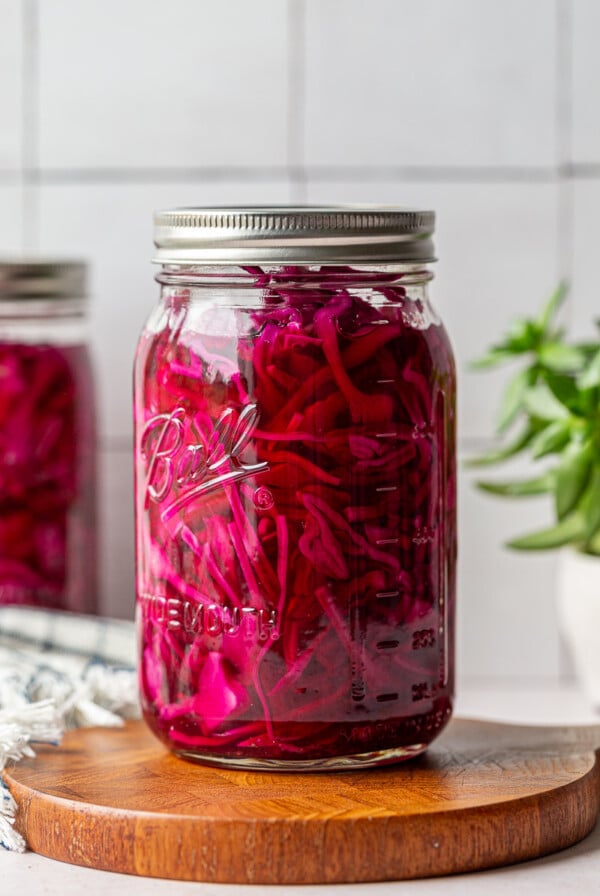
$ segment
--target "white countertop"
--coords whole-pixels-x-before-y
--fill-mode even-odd
[[[229,896],[233,894],[279,896],[323,896],[336,891],[364,896],[441,896],[468,896],[485,892],[486,896],[497,894],[545,894],[549,896],[568,893],[588,894],[600,892],[600,824],[584,841],[562,852],[534,861],[478,873],[426,880],[346,885],[288,886],[253,886],[189,883],[143,878],[92,870],[60,863],[29,852],[22,855],[0,851],[0,892],[5,896],[74,896],[84,893],[88,896],[199,896]],[[462,685],[455,715],[521,723],[560,724],[586,724],[600,721],[600,716],[594,715],[573,686],[524,685],[517,683],[513,686],[491,682]]]

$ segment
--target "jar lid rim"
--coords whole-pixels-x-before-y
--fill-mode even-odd
[[[0,300],[86,298],[86,263],[81,260],[31,256],[0,258]]]
[[[218,206],[201,208],[189,207],[169,209],[154,214],[154,242],[157,249],[154,261],[165,264],[316,263],[326,264],[355,263],[427,263],[435,260],[432,236],[435,224],[434,211],[394,206],[359,205],[297,206]]]

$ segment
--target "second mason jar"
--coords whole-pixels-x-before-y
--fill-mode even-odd
[[[137,598],[142,708],[150,727],[175,753],[216,765],[297,770],[377,765],[414,756],[423,750],[446,724],[452,709],[456,530],[455,469],[455,372],[448,338],[428,298],[434,214],[405,208],[296,208],[182,209],[158,213],[154,221],[161,296],[140,336],[135,371]]]
[[[96,507],[96,428],[93,378],[87,339],[86,266],[82,262],[43,258],[0,259],[0,605],[14,604],[87,613],[97,613],[96,557],[97,553]]]

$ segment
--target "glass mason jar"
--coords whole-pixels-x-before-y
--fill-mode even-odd
[[[421,753],[446,724],[452,708],[456,531],[455,516],[455,370],[448,338],[428,298],[434,215],[430,212],[368,208],[245,208],[167,211],[154,218],[161,294],[140,338],[135,366],[137,614],[142,708],[150,728],[177,754],[215,765],[292,770],[361,767],[396,761]]]
[[[15,604],[91,613],[97,610],[96,553],[95,418],[91,369],[86,340],[85,267],[83,263],[33,260],[0,261],[0,605]]]

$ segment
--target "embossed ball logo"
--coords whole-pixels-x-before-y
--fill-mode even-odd
[[[240,412],[228,407],[221,413],[211,430],[203,430],[195,418],[189,416],[183,407],[176,407],[170,412],[157,415],[147,421],[141,436],[141,451],[146,463],[146,499],[163,505],[161,516],[164,523],[202,495],[220,486],[269,470],[267,462],[258,462],[252,456],[252,440],[259,414],[256,404],[248,404]],[[270,493],[263,487],[259,503],[268,504]]]

